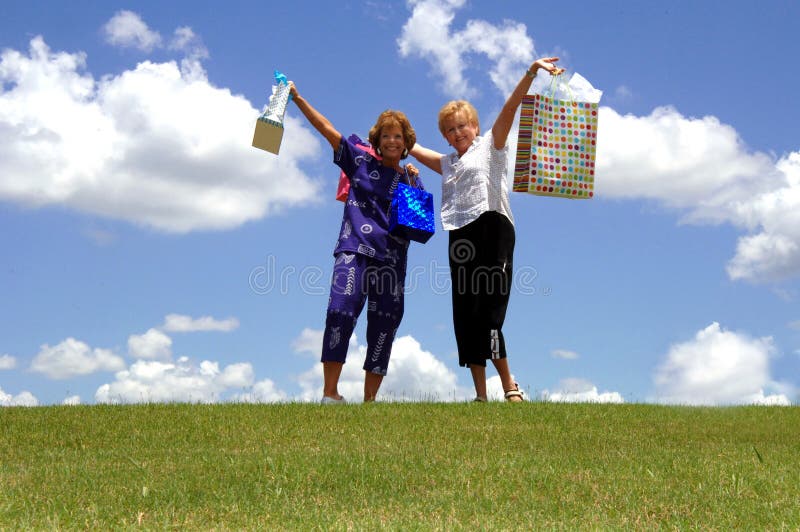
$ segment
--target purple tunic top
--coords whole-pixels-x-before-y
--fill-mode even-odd
[[[368,256],[383,262],[396,263],[401,259],[404,264],[409,241],[389,234],[389,214],[392,196],[400,180],[407,182],[407,177],[394,169],[384,166],[375,158],[342,136],[339,149],[334,154],[334,161],[348,177],[351,185],[348,197],[345,203],[340,235],[334,254],[342,252],[352,252]]]

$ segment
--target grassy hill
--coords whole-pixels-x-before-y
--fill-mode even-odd
[[[647,405],[531,404],[390,403],[324,406],[314,404],[78,406],[33,408],[0,408],[0,529],[212,528],[233,529],[513,529],[680,528],[797,529],[800,525],[800,407],[689,408]]]

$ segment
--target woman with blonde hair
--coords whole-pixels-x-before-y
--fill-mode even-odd
[[[556,75],[562,71],[554,65],[558,57],[541,58],[530,65],[505,103],[489,132],[482,137],[477,110],[468,102],[459,100],[449,102],[440,109],[438,123],[440,132],[455,152],[445,155],[419,145],[412,147],[411,154],[422,164],[443,176],[441,213],[443,228],[449,232],[449,255],[452,289],[453,320],[460,365],[470,368],[476,393],[475,401],[486,402],[486,360],[490,358],[500,377],[507,402],[523,402],[523,394],[511,376],[502,329],[510,294],[515,236],[507,183],[508,154],[507,139],[518,107],[540,68]]]

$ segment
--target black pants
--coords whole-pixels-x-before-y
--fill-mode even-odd
[[[513,224],[502,214],[491,211],[483,214],[476,220],[465,226],[449,232],[449,258],[452,288],[453,317],[460,367],[474,364],[485,366],[487,359],[506,358],[506,348],[502,330],[509,299],[512,280],[515,233]]]

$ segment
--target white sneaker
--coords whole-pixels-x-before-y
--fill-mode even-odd
[[[331,398],[333,397],[324,396],[321,401],[321,404],[345,404],[346,402],[347,401],[343,397],[339,399]]]

